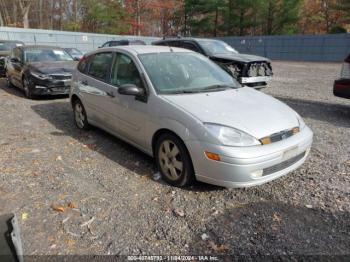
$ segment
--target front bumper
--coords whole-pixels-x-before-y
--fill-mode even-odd
[[[239,80],[241,84],[246,85],[255,84],[266,85],[266,83],[272,79],[272,76],[260,76],[256,77],[241,77]]]
[[[309,153],[313,138],[313,132],[306,126],[301,132],[285,140],[267,145],[250,147],[231,147],[215,145],[197,141],[186,141],[186,145],[190,152],[195,170],[197,180],[208,183],[225,187],[248,187],[260,185],[287,174],[303,164]],[[221,161],[217,161],[209,160],[205,155],[205,151],[213,152],[220,155]]]
[[[70,90],[71,82],[71,80],[42,80],[34,78],[32,78],[32,86],[31,90],[33,95],[68,95]]]

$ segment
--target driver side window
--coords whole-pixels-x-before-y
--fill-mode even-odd
[[[111,80],[111,84],[118,87],[119,86],[127,84],[132,84],[137,86],[138,87],[142,88],[143,86],[141,78],[138,70],[131,58],[124,54],[119,53],[118,52],[112,69]]]

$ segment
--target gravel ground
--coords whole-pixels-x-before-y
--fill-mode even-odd
[[[275,76],[269,87],[263,91],[285,102],[301,114],[314,132],[315,138],[310,157],[302,167],[289,175],[259,187],[244,189],[226,189],[199,183],[190,188],[182,189],[171,187],[153,177],[154,171],[152,159],[125,143],[98,129],[82,133],[74,126],[71,108],[67,98],[26,100],[19,90],[6,88],[4,78],[0,82],[0,215],[12,212],[18,215],[22,232],[24,253],[28,255],[53,254],[143,254],[160,255],[211,254],[282,255],[288,254],[303,255],[350,255],[350,105],[349,100],[335,98],[332,94],[332,81],[339,76],[340,64],[273,62]]]

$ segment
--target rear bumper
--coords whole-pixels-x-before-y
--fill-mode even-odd
[[[209,144],[197,141],[186,141],[186,145],[190,152],[195,170],[197,180],[208,183],[226,187],[248,187],[260,185],[287,174],[294,170],[304,163],[309,153],[313,139],[312,131],[307,126],[300,133],[285,140],[268,145],[242,148],[238,147],[228,147]],[[209,160],[205,155],[204,151],[209,151],[220,155],[220,161]]]
[[[350,99],[350,79],[339,79],[334,82],[333,92],[335,96],[339,97],[346,98]]]

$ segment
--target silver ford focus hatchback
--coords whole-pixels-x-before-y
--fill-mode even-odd
[[[247,87],[242,87],[227,73],[206,57],[185,49],[157,46],[122,46],[102,49],[86,54],[81,60],[73,77],[70,98],[73,109],[76,126],[80,129],[86,129],[91,125],[97,126],[137,147],[154,158],[160,173],[165,181],[174,186],[185,186],[196,180],[226,187],[246,187],[259,185],[277,178],[294,170],[303,164],[310,150],[313,138],[313,134],[298,114],[286,105],[272,97]]]

